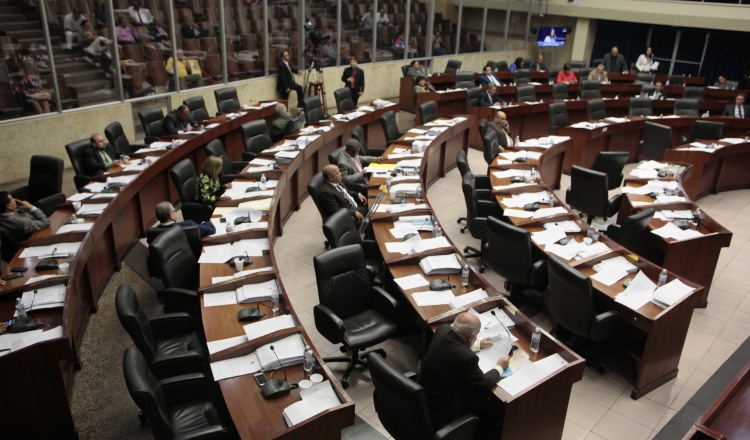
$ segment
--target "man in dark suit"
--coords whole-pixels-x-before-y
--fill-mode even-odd
[[[298,102],[297,104],[300,108],[304,97],[303,87],[295,82],[293,75],[296,71],[289,63],[290,56],[288,51],[284,51],[282,54],[282,58],[281,63],[278,64],[278,76],[277,90],[283,99],[288,99],[291,90],[296,91]]]
[[[331,215],[342,209],[347,209],[355,219],[355,221],[358,225],[363,219],[368,209],[364,204],[366,200],[365,196],[359,193],[347,190],[341,183],[342,179],[342,175],[337,165],[328,164],[322,170],[324,182],[319,189],[319,200],[326,217]]]
[[[624,56],[621,54],[619,54],[619,50],[617,47],[613,47],[610,53],[604,55],[602,63],[603,63],[607,72],[614,73],[628,73],[628,68]]]
[[[487,89],[480,94],[478,100],[478,105],[481,107],[489,107],[499,102],[503,102],[503,99],[496,94],[496,87],[493,83],[487,87]]]
[[[281,103],[276,103],[274,110],[274,114],[276,117],[270,125],[268,134],[273,142],[278,142],[284,136],[287,125],[293,118],[291,114],[287,111],[287,107]]]
[[[191,125],[197,125],[196,121],[191,118],[189,108],[185,105],[181,105],[176,109],[166,115],[162,122],[162,133],[166,135],[174,135],[179,133],[177,132],[188,130]]]
[[[492,66],[486,65],[483,70],[483,74],[479,76],[480,85],[486,87],[493,83],[496,86],[503,85],[494,75],[492,71]]]
[[[644,95],[650,99],[655,100],[663,100],[664,98],[663,83],[657,80],[654,84],[654,90]]]
[[[160,228],[167,228],[175,226],[185,227],[188,226],[194,226],[198,224],[191,220],[187,220],[179,222],[177,220],[176,213],[177,211],[171,203],[167,201],[164,201],[157,204],[155,208],[155,214],[160,223],[157,227]],[[202,237],[214,234],[216,231],[214,224],[209,220],[204,222],[199,225],[199,234]]]
[[[508,148],[514,146],[514,141],[510,134],[509,123],[507,119],[507,115],[503,111],[498,111],[493,120],[487,124],[487,128],[495,131],[497,135],[499,144],[501,148],[500,151],[503,151]]]
[[[365,78],[364,71],[357,66],[358,63],[356,57],[350,57],[350,67],[345,68],[341,78],[347,88],[351,90],[352,99],[354,106],[356,106],[359,98],[364,92],[365,86]]]
[[[423,359],[418,381],[425,389],[429,411],[434,425],[441,428],[458,417],[470,412],[480,416],[480,426],[494,425],[491,414],[485,413],[481,406],[482,397],[488,395],[487,391],[500,380],[501,375],[508,365],[509,357],[505,356],[499,360],[497,366],[483,373],[478,364],[478,356],[473,352],[492,344],[490,340],[485,339],[476,344],[476,338],[480,331],[481,323],[478,317],[469,313],[460,313],[451,325],[442,325],[434,334],[428,350]]]
[[[383,158],[372,156],[363,156],[359,155],[361,148],[360,142],[355,139],[350,139],[345,146],[345,150],[339,157],[337,165],[342,175],[342,181],[347,188],[354,191],[361,192],[367,187],[368,179],[365,175],[365,169],[371,162],[383,163]]]
[[[750,106],[745,104],[745,96],[741,94],[735,98],[735,105],[727,105],[723,113],[724,116],[730,116],[743,119],[746,118],[750,118],[748,114],[750,111]]]
[[[89,176],[94,176],[114,166],[120,166],[129,164],[129,157],[121,154],[111,145],[106,142],[105,137],[97,133],[92,135],[90,139],[91,147],[85,151],[82,157],[84,168],[84,172]]]
[[[533,70],[538,71],[546,71],[547,69],[543,62],[543,56],[542,54],[538,54],[535,61],[533,65]]]

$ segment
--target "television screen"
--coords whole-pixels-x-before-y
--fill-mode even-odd
[[[565,46],[568,29],[564,27],[541,27],[539,30],[537,40],[537,46]]]

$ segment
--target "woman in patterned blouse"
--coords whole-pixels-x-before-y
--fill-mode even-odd
[[[229,183],[222,185],[219,180],[219,175],[222,168],[222,158],[217,156],[209,156],[205,161],[202,168],[202,172],[198,177],[196,184],[196,200],[203,203],[212,204],[219,200],[228,200],[229,198],[222,195],[226,189],[231,188],[232,184]]]

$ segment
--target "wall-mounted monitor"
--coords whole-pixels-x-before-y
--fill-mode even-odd
[[[567,27],[540,27],[537,38],[537,46],[565,46],[568,32]]]

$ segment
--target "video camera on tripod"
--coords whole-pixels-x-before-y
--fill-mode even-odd
[[[329,38],[330,40],[330,35],[325,35],[311,22],[309,21],[304,24],[304,29],[309,32],[308,35],[310,44],[316,49],[323,45]]]

